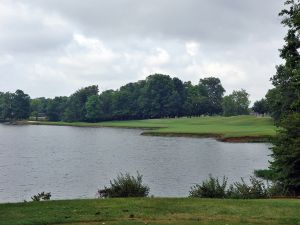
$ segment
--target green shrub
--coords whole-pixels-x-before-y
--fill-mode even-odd
[[[250,185],[246,184],[243,178],[241,178],[241,182],[235,182],[234,185],[230,185],[229,189],[227,192],[228,199],[229,198],[251,199],[266,198],[270,197],[269,188],[266,187],[263,181],[258,179],[254,177],[250,177]]]
[[[125,197],[147,197],[149,193],[150,189],[148,186],[142,184],[142,175],[140,175],[137,171],[137,177],[131,176],[129,173],[123,174],[118,175],[117,178],[112,181],[110,181],[110,187],[104,187],[104,189],[100,189],[98,190],[98,194],[100,198],[104,198]]]
[[[221,185],[218,179],[219,178],[215,178],[210,175],[209,174],[209,179],[202,182],[202,184],[197,184],[192,187],[191,188],[189,195],[190,197],[209,198],[225,198],[226,196],[227,179],[224,175],[223,180]]]
[[[32,201],[50,200],[51,196],[51,193],[50,192],[46,193],[44,192],[40,192],[42,193],[38,193],[38,194],[31,197]]]
[[[263,181],[258,179],[254,177],[250,177],[250,182],[251,183],[247,184],[242,177],[240,182],[236,182],[227,188],[227,181],[229,179],[224,176],[221,184],[217,178],[213,178],[210,174],[208,179],[202,182],[202,184],[197,184],[191,187],[190,194],[189,192],[189,197],[210,198],[230,198],[249,199],[268,198],[277,194],[279,189],[276,189],[275,186],[267,187],[266,186]]]

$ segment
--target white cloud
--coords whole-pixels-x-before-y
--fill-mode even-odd
[[[170,56],[166,49],[160,48],[156,48],[155,53],[151,55],[146,57],[145,61],[146,65],[153,66],[159,66],[168,64],[170,61]]]
[[[195,42],[188,42],[185,44],[186,50],[186,51],[190,56],[194,56],[198,54],[199,52],[199,43]]]
[[[5,55],[0,55],[0,66],[7,65],[5,64],[13,63],[14,57],[12,55],[8,54],[3,54]]]
[[[73,67],[77,69],[83,69],[87,70],[92,69],[96,66],[98,68],[104,65],[108,65],[110,66],[112,62],[120,57],[117,53],[115,53],[110,49],[103,44],[99,39],[85,37],[85,35],[75,34],[73,40],[65,49],[65,54],[58,59],[58,63],[69,67]]]

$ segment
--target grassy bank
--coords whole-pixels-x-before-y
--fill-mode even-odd
[[[115,121],[95,123],[73,122],[74,123],[61,122],[33,121],[29,121],[26,123],[32,124],[53,125],[68,126],[91,127],[110,127],[135,128],[150,129],[142,133],[145,135],[174,136],[185,136],[208,137],[214,137],[222,141],[239,142],[266,141],[275,134],[275,128],[272,119],[268,117],[242,116],[226,117],[214,116],[216,117],[199,117],[187,118],[165,119],[131,120],[133,121]]]
[[[33,225],[52,224],[85,225],[116,224],[129,224],[133,225],[152,224],[174,224],[178,225],[197,224],[212,224],[216,225],[223,224],[264,224],[268,225],[277,224],[290,224],[295,225],[300,224],[300,201],[295,199],[287,200],[280,199],[280,200],[271,199],[267,200],[232,200],[210,199],[194,199],[184,198],[178,199],[142,198],[140,199],[118,199],[96,200],[79,200],[39,202],[8,204],[0,204],[0,225]]]

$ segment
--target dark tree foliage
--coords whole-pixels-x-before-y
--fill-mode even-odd
[[[229,95],[224,97],[223,102],[223,114],[226,116],[245,115],[249,114],[249,105],[250,103],[249,98],[249,94],[243,89],[239,91],[233,91],[232,94]]]
[[[1,92],[0,97],[0,116],[1,120],[9,120],[13,119],[12,104],[13,94],[8,92],[4,93]]]
[[[13,118],[19,120],[28,118],[30,115],[30,99],[29,95],[25,94],[22,90],[17,90],[14,94],[12,100],[12,108]]]
[[[254,104],[252,108],[252,110],[256,113],[261,114],[265,114],[269,112],[269,108],[267,100],[264,98],[261,99],[261,100],[254,102]]]
[[[98,86],[94,85],[88,87],[82,88],[77,91],[69,97],[69,101],[68,101],[66,110],[64,116],[64,120],[72,122],[75,121],[86,121],[86,113],[87,115],[86,108],[86,103],[89,97],[93,95],[98,95]]]
[[[30,108],[31,114],[36,120],[40,117],[46,117],[50,121],[67,121],[72,122],[79,121],[98,122],[96,121],[117,120],[146,119],[153,118],[172,118],[184,116],[189,116],[212,115],[222,114],[222,105],[224,89],[219,79],[212,77],[201,79],[198,85],[194,85],[190,82],[183,83],[180,79],[161,74],[153,74],[142,80],[124,85],[117,90],[107,90],[98,95],[98,86],[91,86],[79,89],[69,97],[55,97],[54,99],[38,98],[30,100]],[[11,119],[14,115],[13,106],[14,108],[13,99],[16,94],[4,93],[0,93],[0,119],[3,118]]]
[[[66,97],[56,97],[53,99],[48,100],[48,104],[46,108],[46,114],[48,118],[49,121],[60,121],[63,119],[64,113],[66,109],[68,101],[68,98]]]
[[[222,112],[222,101],[225,90],[221,84],[221,82],[219,78],[212,77],[201,79],[200,78],[199,86],[202,86],[205,92],[205,96],[206,96],[208,101],[207,104],[207,111],[210,115],[223,113]]]
[[[0,92],[0,119],[3,120],[17,120],[26,119],[29,117],[30,113],[30,97],[21,90],[18,90],[14,93],[7,92],[5,93]]]
[[[272,117],[275,121],[276,123],[281,120],[280,119],[282,114],[282,104],[281,95],[279,91],[279,89],[275,88],[268,90],[267,95],[266,93],[266,98],[268,106],[268,109]]]
[[[300,113],[295,113],[287,116],[280,123],[281,127],[277,134],[277,135],[273,142],[272,153],[273,160],[271,163],[271,169],[276,173],[275,179],[281,183],[283,187],[287,194],[294,195],[300,195]]]
[[[299,32],[300,16],[299,1],[296,1],[286,1],[286,5],[290,8],[282,10],[283,11],[279,14],[285,18],[282,21],[283,25],[288,27],[288,32],[285,38],[285,44],[280,51],[280,57],[286,62],[276,67],[277,71],[275,75],[271,78],[272,83],[275,87],[268,96],[268,99],[274,104],[271,104],[272,109],[277,115],[276,119],[278,121],[286,115],[292,113],[296,112],[300,112],[300,85],[299,81],[300,77],[300,57],[299,53],[300,45]]]
[[[186,93],[186,97],[184,105],[184,108],[187,116],[197,116],[206,114],[210,114],[208,108],[209,102],[206,91],[204,87],[199,85],[192,85],[191,82],[188,82],[184,83]]]
[[[176,106],[176,102],[179,95],[176,91],[171,77],[166,75],[158,74],[154,74],[156,75],[151,75],[147,77],[146,82],[144,89],[145,105],[144,104],[145,110],[149,115],[148,117],[152,118],[173,117],[177,114],[177,109],[173,108],[175,104]]]
[[[113,116],[113,98],[114,100],[115,91],[111,90],[107,90],[107,91],[102,92],[100,96],[99,97],[100,101],[100,105],[101,111],[100,113],[102,113],[101,120],[111,120],[113,119],[112,114]]]
[[[128,197],[147,197],[149,193],[150,189],[147,185],[143,184],[142,179],[143,176],[138,173],[137,172],[137,177],[132,176],[128,173],[124,174],[121,173],[121,174],[117,176],[117,178],[112,181],[110,181],[110,187],[104,187],[103,189],[99,189],[98,192],[100,198],[110,198],[123,197],[121,198]]]
[[[47,113],[47,108],[49,104],[50,99],[47,99],[43,97],[38,98],[32,99],[31,98],[30,105],[31,116],[35,117],[35,118],[37,121],[39,117],[44,117]]]
[[[92,122],[97,121],[98,121],[101,115],[102,115],[101,110],[100,100],[98,95],[91,95],[93,96],[89,96],[86,102],[86,105],[85,105],[87,113],[86,116],[87,120]]]
[[[280,14],[283,18],[282,22],[284,26],[288,27],[288,31],[285,39],[285,44],[280,51],[281,58],[284,59],[284,63],[277,67],[277,72],[272,78],[272,83],[276,87],[268,92],[267,97],[273,115],[277,123],[280,128],[274,141],[272,149],[273,153],[272,154],[273,160],[270,169],[276,173],[276,181],[282,185],[286,192],[292,195],[300,195],[300,110],[300,57],[299,53],[300,43],[299,37],[300,25],[300,5],[299,1],[289,0],[285,3],[288,8],[283,10]]]

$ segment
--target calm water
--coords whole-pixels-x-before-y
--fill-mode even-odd
[[[270,152],[267,144],[238,144],[218,142],[212,139],[153,137],[139,135],[141,130],[102,128],[88,128],[41,126],[9,126],[0,124],[0,202],[11,202],[29,200],[32,195],[45,191],[52,193],[52,199],[83,198],[91,198],[95,197],[97,189],[109,184],[109,180],[116,177],[119,172],[129,172],[134,174],[137,170],[144,175],[144,182],[150,186],[152,196],[187,196],[190,188],[194,183],[199,182],[207,177],[210,172],[215,176],[228,176],[230,181],[237,180],[241,177],[249,177],[255,169],[267,167]]]

